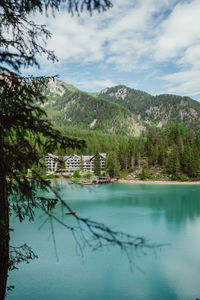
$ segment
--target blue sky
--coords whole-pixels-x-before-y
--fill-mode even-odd
[[[41,75],[51,75],[58,74],[60,79],[86,91],[99,91],[106,87],[122,84],[154,94],[169,93],[190,96],[200,102],[200,0],[113,0],[114,7],[105,13],[94,13],[91,18],[86,12],[79,17],[69,15],[64,7],[54,16],[47,17],[39,15],[33,16],[37,23],[46,24],[48,29],[52,32],[52,38],[48,40],[47,47],[55,51],[60,62],[52,64],[43,58],[39,58],[41,69],[37,70],[33,68],[28,70],[28,74]]]

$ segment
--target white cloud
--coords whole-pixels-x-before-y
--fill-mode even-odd
[[[200,67],[200,41],[199,44],[193,45],[187,48],[184,54],[177,62],[178,64],[183,65],[189,66]]]
[[[200,94],[200,30],[199,32],[200,24],[200,0],[194,0],[192,1],[182,1],[176,5],[174,9],[167,19],[162,23],[157,36],[153,54],[155,61],[172,63],[173,61],[174,67],[179,71],[171,72],[167,75],[161,77],[162,80],[166,80],[168,83],[166,90],[171,93],[194,96]]]
[[[196,0],[194,1],[183,1],[176,5],[170,16],[162,23],[160,29],[158,33],[157,41],[155,45],[155,51],[154,55],[157,60],[165,61],[177,57],[182,56],[187,47],[193,46],[200,43],[200,30],[199,32],[200,24],[200,17],[199,19],[200,11],[200,0]]]
[[[66,63],[75,63],[82,65],[102,63],[110,66],[111,79],[113,70],[119,72],[145,72],[145,76],[150,78],[157,70],[162,74],[161,79],[166,81],[166,85],[165,92],[172,92],[191,95],[199,94],[200,50],[200,0],[116,0],[112,9],[105,13],[97,14],[96,12],[91,18],[85,12],[79,17],[71,17],[64,9],[57,13],[55,18],[51,17],[47,18],[37,15],[36,18],[38,23],[45,23],[54,36],[47,42],[47,47],[54,50],[60,61],[56,66],[58,71],[49,64],[45,64],[41,61],[42,68],[58,73]],[[93,87],[104,87],[110,84],[96,73],[93,81],[84,79],[80,81],[84,88],[93,85]],[[174,72],[169,68],[163,71],[163,63],[173,65]],[[111,84],[114,81],[110,79]],[[104,82],[105,86],[101,86]]]
[[[48,20],[48,26],[53,35],[47,45],[50,49],[55,50],[56,55],[58,56],[59,60],[66,60],[70,61],[72,58],[74,62],[81,59],[85,61],[91,60],[92,61],[102,60],[104,56],[101,50],[101,46],[102,40],[101,36],[96,30],[96,25],[92,26],[88,24],[81,25],[81,19],[73,18],[62,11],[56,19],[50,18]]]
[[[89,91],[94,91],[102,89],[105,87],[111,87],[117,85],[117,83],[113,81],[109,80],[105,80],[104,79],[100,80],[92,80],[78,81],[72,83],[74,84],[81,89],[83,89]]]
[[[78,61],[82,60],[83,63],[106,60],[115,64],[116,66],[124,68],[128,62],[129,70],[135,69],[140,61],[144,57],[148,57],[152,47],[152,34],[157,22],[154,14],[162,14],[175,0],[168,1],[148,0],[127,0],[121,1],[117,0],[115,4],[114,8],[108,12],[90,17],[84,13],[81,17],[72,17],[65,11],[60,11],[56,16],[56,18],[50,17],[47,19],[37,16],[37,20],[43,23],[45,22],[52,33],[52,37],[47,44],[49,48],[54,50],[59,59],[65,61]]]
[[[166,80],[169,84],[168,85],[168,92],[177,94],[194,96],[200,94],[200,70],[198,69],[199,70],[191,69],[193,70],[182,71],[174,73],[161,77],[160,79]]]

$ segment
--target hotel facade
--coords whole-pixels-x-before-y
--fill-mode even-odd
[[[58,170],[58,166],[59,160],[60,160],[64,161],[65,165],[65,169],[62,169],[63,172],[69,173],[73,173],[75,170],[80,169],[84,171],[88,171],[93,172],[94,170],[94,163],[96,155],[90,155],[84,156],[86,155],[80,156],[75,154],[73,155],[65,156],[61,157],[54,155],[48,152],[45,156],[45,160],[47,169],[49,173],[52,173],[57,171]],[[99,153],[101,171],[104,171],[105,165],[106,153]]]

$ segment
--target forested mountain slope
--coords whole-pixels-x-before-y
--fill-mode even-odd
[[[63,127],[73,127],[81,130],[86,129],[94,131],[97,130],[104,133],[121,134],[139,136],[145,128],[140,121],[135,118],[131,112],[121,105],[99,98],[93,96],[87,93],[81,91],[72,86],[66,84],[58,80],[50,80],[46,92],[48,99],[44,106],[49,118],[56,126]]]
[[[166,94],[155,96],[149,94],[139,90],[131,89],[123,85],[119,85],[111,88],[107,88],[98,93],[97,97],[102,98],[121,105],[131,111],[134,115],[136,117],[145,122],[146,125],[155,125],[161,127],[168,122],[174,121],[180,123],[182,123],[186,126],[200,132],[200,103],[188,97],[183,97],[174,95]]]
[[[188,97],[184,97],[164,94],[163,95],[153,96],[145,92],[129,88],[125,86],[121,85],[110,88],[106,88],[99,93],[85,93],[74,87],[56,79],[50,79],[45,93],[48,99],[44,106],[49,118],[56,126],[64,128],[72,128],[79,130],[97,131],[103,133],[132,136],[138,136],[145,131],[147,127],[152,126],[163,127],[166,123],[174,121],[194,130],[199,133],[200,131],[200,103]]]
[[[101,92],[91,94],[83,92],[72,86],[64,83],[58,80],[50,80],[44,94],[47,96],[47,101],[43,106],[47,113],[49,118],[56,126],[61,128],[64,134],[71,137],[83,138],[87,144],[87,148],[78,150],[74,152],[80,154],[92,154],[98,152],[107,152],[106,170],[110,175],[116,177],[125,176],[131,173],[134,178],[157,180],[161,179],[166,180],[196,180],[200,178],[200,103],[188,97],[184,97],[172,95],[165,95],[153,96],[147,93],[121,86],[105,89]],[[64,155],[73,153],[74,149],[58,149],[58,155]],[[139,138],[134,138],[144,131],[146,132]]]

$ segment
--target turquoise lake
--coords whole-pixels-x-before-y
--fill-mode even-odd
[[[104,223],[113,229],[129,233],[135,236],[143,236],[150,242],[160,244],[169,244],[159,249],[148,249],[145,254],[133,252],[134,266],[131,272],[127,256],[116,247],[110,247],[95,251],[85,247],[83,258],[79,253],[75,242],[70,232],[61,225],[54,221],[53,225],[55,233],[57,253],[52,239],[50,222],[43,211],[36,210],[34,223],[24,220],[21,224],[13,214],[11,217],[11,227],[15,228],[11,235],[10,245],[19,246],[26,242],[39,257],[28,264],[21,263],[18,269],[9,273],[8,285],[15,285],[15,290],[8,292],[6,299],[25,300],[56,300],[111,300],[176,300],[196,300],[200,295],[200,185],[163,185],[131,184],[109,184],[89,186],[68,185],[65,179],[51,183],[59,190],[60,196],[82,217],[86,217]],[[58,203],[53,211],[55,215],[69,225],[74,225],[74,216],[65,216],[66,210]]]

